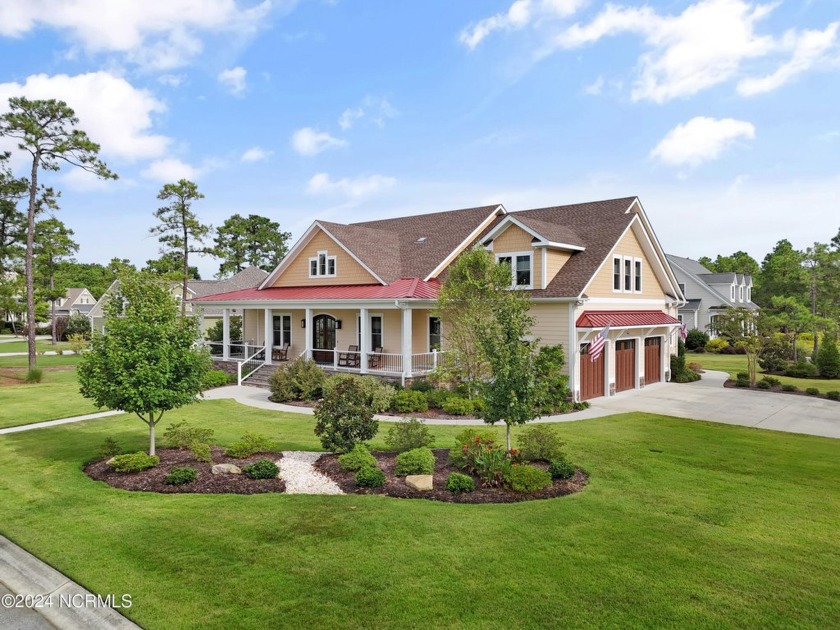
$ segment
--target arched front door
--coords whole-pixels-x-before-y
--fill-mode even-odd
[[[336,345],[336,319],[329,315],[321,314],[313,318],[312,344],[313,352],[313,358],[316,362],[323,363],[333,363],[333,350]]]

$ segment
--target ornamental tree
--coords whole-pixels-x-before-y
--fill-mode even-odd
[[[79,250],[79,245],[73,239],[74,231],[66,227],[63,222],[53,217],[36,222],[35,233],[34,264],[40,295],[51,304],[51,333],[53,346],[57,341],[59,336],[56,330],[56,301],[66,295],[67,284],[56,282],[56,276],[60,263]]]
[[[210,355],[198,342],[200,338],[199,322],[195,317],[179,317],[177,304],[161,279],[145,274],[130,274],[122,279],[119,292],[109,300],[105,308],[106,335],[95,334],[88,352],[83,355],[77,370],[82,394],[94,401],[97,406],[136,414],[149,428],[150,443],[149,454],[155,455],[155,428],[166,411],[194,403],[202,389],[203,378],[210,367]]]
[[[100,146],[91,140],[84,131],[75,128],[79,121],[74,112],[65,102],[57,100],[30,100],[23,97],[11,97],[9,101],[10,111],[0,117],[0,135],[19,140],[18,148],[30,154],[32,158],[28,192],[29,200],[26,227],[25,274],[28,330],[28,362],[30,371],[36,367],[34,279],[33,274],[33,255],[35,231],[35,218],[38,207],[38,170],[58,171],[64,163],[80,168],[104,179],[117,179],[117,175],[110,171],[98,157]]]

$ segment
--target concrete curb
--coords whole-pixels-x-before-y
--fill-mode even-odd
[[[71,598],[82,603],[86,597],[97,597],[39,559],[4,537],[0,535],[0,582],[14,594],[21,595],[40,596],[38,605],[29,608],[39,614],[55,627],[64,630],[102,630],[107,629],[136,630],[141,628],[108,606],[77,606],[70,603]],[[0,606],[0,620],[5,609]]]

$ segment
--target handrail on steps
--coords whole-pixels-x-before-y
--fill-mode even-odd
[[[249,377],[259,369],[265,363],[265,347],[263,346],[254,354],[243,361],[237,363],[237,379],[238,385],[242,385],[243,381]],[[246,366],[245,370],[249,370],[243,376],[243,365]],[[253,367],[252,370],[249,364],[253,363]]]

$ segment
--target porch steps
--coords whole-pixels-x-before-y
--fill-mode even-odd
[[[282,366],[275,365],[263,365],[243,381],[243,385],[257,387],[265,389],[269,389],[268,380],[274,372]]]

